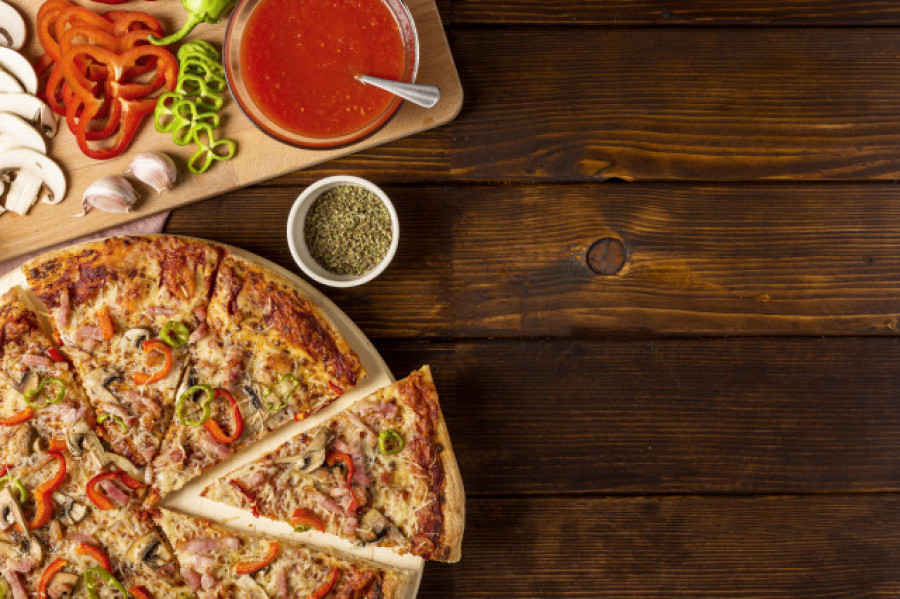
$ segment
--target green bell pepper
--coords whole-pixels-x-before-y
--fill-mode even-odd
[[[179,31],[169,36],[162,38],[149,37],[149,41],[155,45],[168,45],[179,41],[186,37],[199,23],[217,24],[221,18],[236,5],[237,0],[182,0],[182,4],[189,14],[188,19]]]

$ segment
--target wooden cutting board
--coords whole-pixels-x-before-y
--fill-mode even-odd
[[[55,206],[38,204],[24,218],[8,212],[0,216],[0,260],[9,258],[246,186],[445,124],[455,118],[462,106],[462,88],[434,0],[408,0],[407,4],[416,23],[420,42],[420,63],[417,81],[438,86],[442,93],[441,101],[432,109],[424,109],[405,102],[390,121],[375,134],[350,146],[327,150],[307,150],[290,147],[270,138],[258,130],[243,114],[229,94],[222,112],[221,136],[235,139],[239,150],[232,161],[216,164],[204,175],[193,175],[186,169],[186,161],[194,151],[192,146],[176,147],[168,134],[157,133],[148,118],[126,153],[111,161],[97,161],[82,155],[64,123],[60,123],[60,131],[50,143],[50,156],[60,164],[67,176],[69,188],[65,201]],[[140,184],[135,185],[143,198],[130,214],[111,214],[93,211],[81,219],[71,216],[81,211],[82,193],[91,182],[104,175],[125,173],[135,154],[143,151],[162,151],[174,157],[179,167],[179,184],[172,190],[159,194]],[[167,31],[172,31],[186,19],[186,13],[178,0],[136,1],[110,7],[99,3],[77,0],[81,4],[99,12],[113,9],[146,11],[160,19]],[[7,0],[22,13],[31,28],[25,51],[27,57],[32,60],[42,53],[34,32],[35,15],[43,0]],[[199,25],[191,37],[200,37],[221,46],[227,23],[224,19],[219,25]]]

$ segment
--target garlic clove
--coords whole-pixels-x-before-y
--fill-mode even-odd
[[[129,171],[137,179],[151,187],[159,193],[174,187],[177,177],[177,168],[172,158],[165,154],[158,152],[146,152],[136,155],[131,164]]]
[[[89,186],[85,191],[83,197],[83,212],[74,216],[83,217],[91,207],[105,212],[118,213],[128,213],[138,199],[138,195],[129,181],[120,175],[111,175],[100,178]]]

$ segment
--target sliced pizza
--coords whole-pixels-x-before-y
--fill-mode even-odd
[[[62,352],[72,361],[94,410],[102,433],[116,451],[141,467],[150,464],[168,427],[174,408],[175,392],[183,371],[189,341],[202,335],[206,326],[206,309],[216,270],[224,250],[211,244],[169,236],[110,238],[49,253],[26,264],[23,268],[32,290],[48,309]]]
[[[151,521],[138,510],[139,473],[118,467],[132,468],[131,464],[109,451],[85,420],[80,419],[69,425],[61,438],[55,423],[34,419],[8,427],[15,449],[2,448],[0,480],[0,596],[74,597],[76,589],[94,588],[96,596],[104,586],[110,591],[126,589],[137,597],[178,597],[187,592],[171,552]]]
[[[14,430],[29,431],[31,426],[20,427],[16,425],[39,422],[45,430],[52,431],[61,438],[70,424],[83,417],[92,418],[91,409],[74,377],[70,364],[54,346],[51,339],[41,330],[37,315],[21,300],[21,289],[15,288],[0,297],[0,456],[9,452],[30,451],[31,434],[26,432],[14,434]],[[0,464],[7,464],[8,460],[0,459]]]
[[[459,559],[464,523],[464,492],[429,367],[424,367],[404,379],[361,400],[315,428],[297,436],[274,451],[217,480],[203,491],[204,496],[236,507],[250,507],[254,514],[291,523],[300,530],[312,528],[358,543],[382,546],[428,559],[453,562]]]
[[[363,375],[363,369],[355,353],[318,308],[286,281],[257,265],[228,254],[220,263],[208,312],[208,325],[189,346],[190,362],[176,397],[175,412],[160,453],[153,464],[153,489],[147,505],[172,491],[293,418],[301,419],[320,410],[357,383]]]
[[[338,597],[347,599],[376,598],[399,598],[405,596],[412,577],[407,571],[374,565],[351,558],[312,549],[300,544],[237,531],[164,509],[156,510],[156,521],[173,546],[183,576],[199,599],[222,599],[238,597],[266,599],[270,597]]]

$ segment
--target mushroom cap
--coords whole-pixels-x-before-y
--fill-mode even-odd
[[[26,29],[24,20],[19,12],[10,5],[4,2],[0,1],[0,45],[8,47],[18,51],[23,47],[26,37]]]
[[[29,148],[46,155],[47,151],[46,141],[39,131],[22,117],[9,112],[0,112],[0,151],[21,147]],[[4,74],[0,73],[0,82]]]
[[[65,176],[59,166],[52,160],[46,156],[29,148],[16,148],[0,154],[0,172],[18,170],[17,179],[25,175],[37,177],[50,193],[51,199],[44,202],[51,204],[59,203],[65,196],[67,189]]]
[[[0,92],[5,93],[25,93],[25,89],[15,76],[3,69],[0,69]]]
[[[56,115],[47,104],[35,96],[28,93],[0,93],[0,111],[13,113],[42,130],[47,137],[53,137],[56,133],[58,128]],[[0,47],[0,52],[5,49]]]
[[[32,94],[36,94],[38,90],[38,85],[37,76],[32,66],[26,58],[14,49],[7,47],[0,46],[0,66],[12,75],[20,82],[27,93]]]

